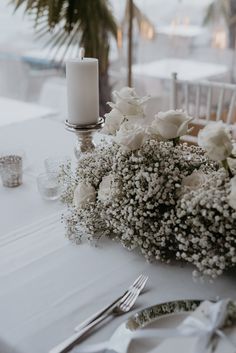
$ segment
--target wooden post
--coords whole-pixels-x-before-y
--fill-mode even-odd
[[[177,108],[178,103],[177,90],[177,73],[173,72],[171,75],[171,79],[170,96],[170,109],[176,110]]]
[[[127,0],[128,2],[128,72],[127,83],[129,87],[132,87],[132,58],[133,52],[132,48],[133,36],[133,0]]]

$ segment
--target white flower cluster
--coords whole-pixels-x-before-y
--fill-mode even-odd
[[[103,133],[110,135],[115,135],[119,130],[121,126],[124,122],[128,122],[132,125],[140,124],[145,115],[144,111],[145,105],[149,98],[148,96],[141,98],[137,95],[134,89],[129,87],[125,87],[118,91],[114,91],[113,96],[116,103],[108,102],[108,103],[112,109],[109,113],[105,114],[105,125],[103,129]]]
[[[219,161],[223,161],[227,159],[231,155],[233,148],[233,144],[231,140],[231,137],[228,130],[224,127],[222,121],[217,123],[211,123],[204,128],[204,129],[199,132],[198,139],[198,143],[207,153],[212,160]]]
[[[118,92],[116,90],[113,94],[115,99],[115,103],[109,103],[112,109],[109,113],[105,115],[105,125],[102,132],[114,136],[114,141],[126,151],[134,151],[140,148],[144,144],[147,139],[155,139],[159,141],[174,140],[178,139],[182,136],[187,134],[189,130],[188,125],[193,119],[184,112],[180,110],[172,110],[165,112],[161,112],[156,115],[154,120],[150,125],[145,125],[145,105],[150,97],[147,96],[142,98],[138,97],[134,89],[127,87],[125,87]]]
[[[173,147],[173,143],[154,140],[148,140],[137,152],[125,151],[115,144],[99,147],[94,153],[85,155],[79,162],[75,178],[79,182],[74,184],[74,195],[67,195],[72,206],[71,212],[66,218],[69,237],[79,242],[81,234],[76,226],[80,224],[91,238],[98,238],[104,234],[108,236],[118,238],[125,247],[132,249],[138,247],[147,259],[159,259],[167,261],[174,258],[169,237],[160,233],[161,222],[166,212],[170,212],[177,202],[184,182],[186,188],[193,188],[199,186],[198,173],[200,181],[202,176],[212,171],[214,167],[203,154],[202,150],[197,147],[180,144]]]
[[[236,265],[236,210],[230,206],[228,199],[230,192],[230,181],[224,169],[220,169],[219,171],[212,173],[203,186],[198,189],[185,194],[179,199],[175,208],[166,217],[162,225],[162,232],[171,231],[175,234],[175,246],[179,247],[175,257],[194,264],[200,273],[210,276],[214,278],[222,274],[225,269]]]
[[[138,248],[148,260],[156,259],[168,262],[175,258],[194,264],[201,273],[214,277],[218,276],[226,269],[236,265],[236,180],[235,171],[230,169],[228,159],[233,157],[233,147],[229,134],[221,123],[209,125],[199,134],[199,143],[201,147],[191,146],[179,142],[180,137],[188,133],[191,119],[187,114],[179,110],[158,113],[151,124],[145,125],[144,105],[148,98],[139,98],[133,89],[126,87],[119,92],[114,92],[115,103],[110,103],[112,110],[106,117],[104,132],[114,136],[112,144],[104,143],[91,153],[84,154],[79,161],[75,176],[69,175],[67,182],[67,188],[62,199],[69,207],[69,213],[64,217],[67,228],[67,236],[76,241],[80,241],[82,235],[86,234],[90,239],[97,239],[103,235],[117,238],[126,247],[130,249]]]
[[[187,134],[190,130],[188,127],[189,123],[194,119],[189,117],[186,113],[180,110],[171,110],[166,112],[161,112],[155,116],[155,118],[148,130],[152,137],[154,136],[161,140],[166,140],[177,139]]]

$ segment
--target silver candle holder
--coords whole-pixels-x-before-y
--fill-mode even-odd
[[[74,151],[76,158],[79,159],[82,153],[86,152],[90,152],[94,150],[96,146],[93,140],[94,133],[98,131],[103,127],[104,123],[104,118],[100,117],[97,123],[95,124],[89,124],[85,125],[75,124],[70,123],[67,119],[65,122],[65,126],[66,130],[75,133],[77,139]]]

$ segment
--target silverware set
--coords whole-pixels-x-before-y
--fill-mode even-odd
[[[148,277],[144,275],[140,275],[129,288],[125,291],[123,295],[117,298],[114,302],[110,304],[106,307],[97,312],[75,328],[75,333],[53,348],[48,353],[65,353],[70,351],[79,341],[84,335],[88,333],[97,325],[106,319],[110,316],[118,316],[126,313],[131,310],[135,303],[138,297],[145,285],[148,279]]]

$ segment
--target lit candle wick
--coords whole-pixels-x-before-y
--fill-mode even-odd
[[[84,48],[80,48],[79,55],[80,59],[83,60],[84,59],[85,49]]]

